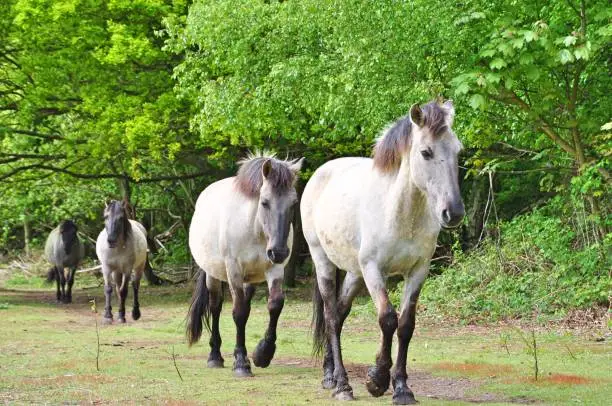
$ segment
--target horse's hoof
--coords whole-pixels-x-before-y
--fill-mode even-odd
[[[253,361],[256,367],[265,368],[269,366],[272,359],[276,350],[276,346],[274,342],[262,339],[258,344],[252,355]]]
[[[108,318],[109,317],[104,317],[103,320],[103,324],[107,325],[111,325],[113,323],[113,319],[112,317]]]
[[[350,401],[354,400],[353,392],[351,387],[347,384],[342,387],[343,388],[337,388],[335,392],[334,390],[333,396],[336,400],[343,401]]]
[[[238,378],[253,377],[250,367],[248,368],[235,368],[233,371],[234,376]]]
[[[132,317],[134,321],[139,320],[141,316],[141,313],[138,307],[136,307],[132,309]]]
[[[119,317],[118,320],[120,323],[124,324],[126,323],[126,319],[123,317]]]
[[[401,390],[396,390],[393,395],[393,404],[398,405],[408,405],[417,404],[418,402],[414,397],[413,393],[408,389],[403,389]]]
[[[210,368],[224,368],[224,360],[222,359],[209,359],[207,362],[207,367]]]
[[[371,395],[375,397],[379,397],[383,395],[389,387],[390,381],[390,374],[388,370],[379,371],[377,367],[370,367],[367,374],[366,385],[368,391]]]
[[[332,389],[336,387],[337,383],[337,381],[332,377],[324,377],[321,383],[322,383],[322,387],[325,389]]]

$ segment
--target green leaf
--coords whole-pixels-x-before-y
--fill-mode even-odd
[[[501,69],[507,66],[507,62],[500,58],[495,58],[489,65],[491,69]]]
[[[577,39],[575,36],[571,35],[569,36],[567,36],[562,40],[564,45],[567,47],[568,47],[575,44]]]
[[[581,60],[579,59],[588,60],[589,58],[589,51],[587,46],[583,46],[576,48],[574,51],[574,53],[576,60]]]
[[[475,94],[471,96],[469,100],[469,104],[472,108],[476,109],[480,109],[484,108],[485,104],[485,97],[479,94]]]
[[[572,53],[568,50],[566,49],[562,49],[564,50],[559,51],[558,57],[562,64],[566,64],[574,61],[574,57]]]
[[[524,34],[525,41],[528,43],[533,41],[537,39],[538,37],[537,33],[533,31],[524,31],[523,36]]]
[[[463,82],[457,86],[455,90],[455,94],[458,96],[466,94],[469,92],[470,88],[468,84],[469,83]]]
[[[493,57],[496,53],[495,49],[486,49],[480,53],[480,56],[484,58],[488,58]]]
[[[526,65],[531,64],[534,60],[534,58],[532,54],[528,53],[523,53],[519,58],[519,63],[522,65]]]

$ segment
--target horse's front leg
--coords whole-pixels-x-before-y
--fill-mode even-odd
[[[234,362],[233,369],[235,377],[248,377],[252,376],[250,362],[247,355],[245,340],[245,328],[250,312],[250,303],[254,290],[253,286],[244,284],[241,270],[239,265],[233,260],[227,260],[226,265],[227,277],[233,300],[233,307],[232,314],[236,328],[236,343],[234,353]]]
[[[254,364],[258,367],[265,368],[269,365],[274,355],[276,348],[275,342],[277,337],[276,332],[278,320],[284,306],[284,294],[282,289],[282,285],[284,273],[284,266],[280,265],[276,265],[266,273],[266,277],[269,293],[268,302],[269,320],[269,324],[264,337],[258,344],[253,354],[253,358]]]
[[[102,273],[103,271],[104,285],[105,303],[104,324],[111,324],[113,319],[111,302],[112,296],[112,290],[113,292],[112,283],[111,270],[103,266]]]
[[[68,276],[67,285],[67,292],[65,298],[65,302],[67,303],[71,303],[72,301],[72,287],[73,287],[76,270],[75,266],[74,268],[70,268],[70,271]]]
[[[377,397],[382,396],[389,387],[390,379],[390,369],[392,365],[391,351],[393,336],[398,326],[398,321],[397,314],[390,301],[388,295],[385,285],[385,281],[379,268],[376,263],[370,263],[365,265],[362,269],[364,280],[370,294],[375,304],[377,311],[379,325],[381,329],[381,341],[380,348],[376,356],[376,365],[368,369],[366,384],[367,388],[371,395]]]
[[[120,303],[119,306],[118,317],[119,323],[126,323],[125,314],[125,304],[127,296],[129,283],[129,274],[121,273],[115,273],[115,283],[117,295]]]
[[[60,283],[60,272],[59,267],[55,266],[51,269],[53,270],[51,271],[55,273],[56,287],[56,297],[58,302],[60,302],[62,298],[61,294]]]
[[[223,301],[223,297],[222,282],[207,274],[206,277],[206,283],[209,293],[209,300],[210,312],[212,317],[211,334],[209,342],[211,350],[207,362],[207,366],[210,368],[224,368],[224,359],[221,354],[221,347],[222,341],[219,328],[219,322]]]
[[[429,262],[423,268],[419,269],[412,273],[413,277],[405,277],[405,282],[398,327],[397,331],[398,345],[397,361],[392,374],[393,390],[393,403],[402,405],[413,404],[417,403],[411,390],[407,384],[407,372],[406,368],[408,348],[415,328],[415,320],[417,303],[420,291],[428,270]]]
[[[61,286],[61,290],[60,299],[63,303],[67,303],[66,298],[66,280],[64,272],[64,268],[63,266],[59,266],[57,267],[58,271],[58,276],[59,282]]]

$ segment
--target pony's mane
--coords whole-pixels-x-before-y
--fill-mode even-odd
[[[263,182],[262,166],[268,160],[270,160],[272,167],[267,179],[271,186],[274,193],[283,194],[293,186],[295,179],[295,173],[290,169],[291,162],[283,160],[276,159],[275,154],[267,151],[249,154],[246,159],[239,161],[240,168],[235,178],[235,184],[240,192],[249,198],[258,198]]]
[[[68,232],[69,239],[67,243],[65,248],[67,253],[71,252],[72,248],[76,242],[78,237],[77,238],[77,233],[78,229],[76,225],[73,221],[69,220],[63,220],[60,224],[60,228],[59,228],[62,240],[64,235]]]
[[[408,114],[385,129],[383,133],[377,140],[373,150],[373,154],[374,166],[383,172],[392,172],[396,170],[400,167],[402,156],[410,149],[411,141],[412,123]],[[421,107],[423,115],[423,128],[428,128],[434,136],[439,136],[448,130],[446,117],[448,113],[442,106],[435,102],[430,102]]]
[[[109,205],[105,208],[105,212],[112,213],[119,210],[123,213],[122,221],[123,225],[123,237],[125,241],[131,235],[132,229],[131,225],[129,221],[129,214],[126,208],[121,201],[112,200],[107,204]]]

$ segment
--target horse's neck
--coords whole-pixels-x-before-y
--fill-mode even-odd
[[[394,177],[389,178],[388,191],[385,197],[385,215],[387,219],[387,225],[410,237],[423,232],[435,231],[432,225],[436,223],[431,214],[426,197],[416,186],[412,180],[410,167],[408,158],[404,157],[398,170]]]

